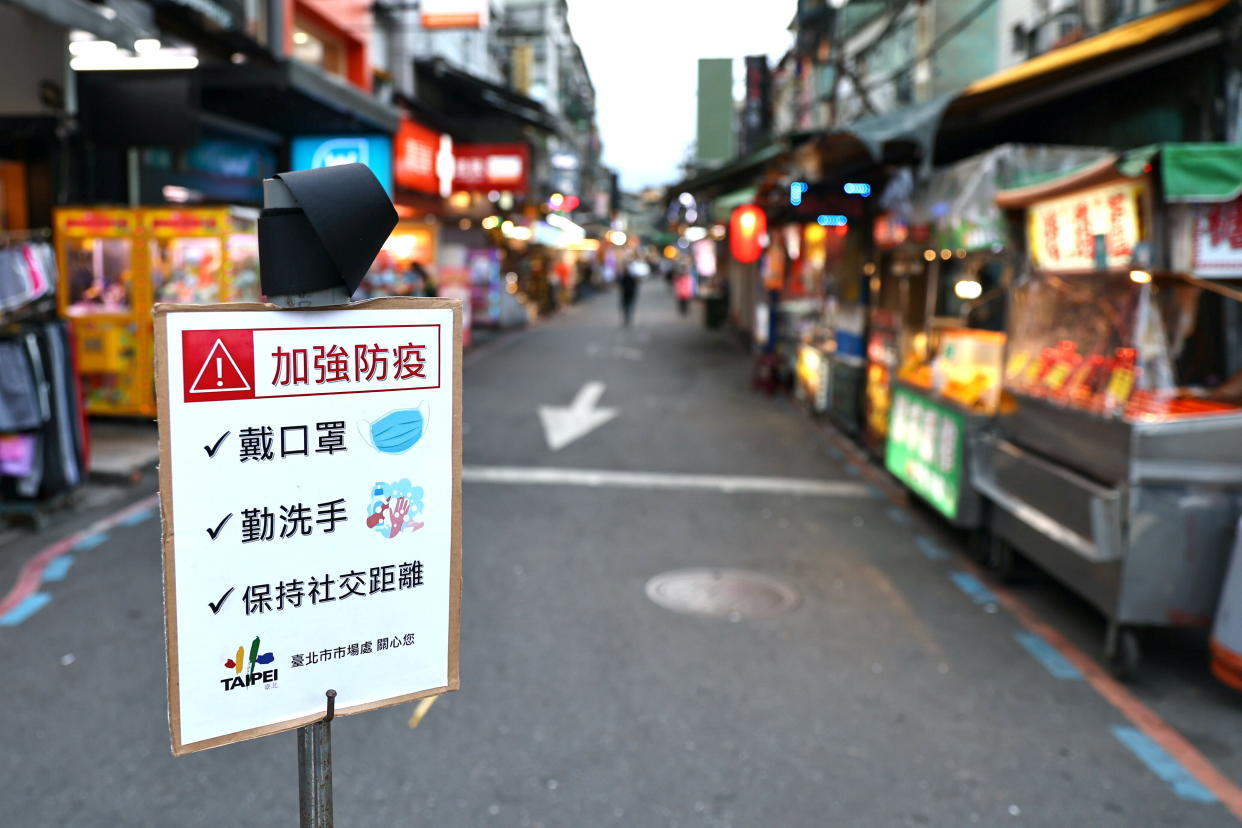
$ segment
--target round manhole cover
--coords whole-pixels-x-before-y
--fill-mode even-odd
[[[792,608],[799,602],[796,591],[782,582],[767,576],[743,570],[718,568],[698,568],[672,571],[655,576],[646,584],[646,593],[652,601],[670,610],[693,614],[728,617],[732,620],[775,616]]]

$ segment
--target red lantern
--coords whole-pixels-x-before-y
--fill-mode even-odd
[[[729,232],[730,250],[735,260],[744,263],[752,263],[758,260],[762,253],[762,238],[767,231],[766,214],[755,204],[746,204],[735,208],[731,214]]]

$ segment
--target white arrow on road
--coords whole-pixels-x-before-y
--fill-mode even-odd
[[[614,418],[618,414],[617,409],[595,407],[605,390],[605,383],[593,381],[584,384],[569,407],[539,406],[539,414],[549,448],[553,451],[557,451]]]

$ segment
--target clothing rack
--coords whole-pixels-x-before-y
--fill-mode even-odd
[[[57,265],[48,228],[14,230],[0,230],[0,358],[4,367],[4,382],[0,387],[0,519],[25,518],[39,526],[49,511],[68,504],[87,471],[87,437],[72,343],[65,323],[56,316]]]
[[[54,296],[47,296],[36,300],[20,308],[12,310],[0,309],[0,335],[4,334],[11,326],[29,321],[46,320],[54,317],[56,313],[56,300]]]
[[[28,229],[22,229],[0,230],[0,245],[4,245],[34,241],[48,241],[52,239],[53,231],[49,228],[32,228]]]

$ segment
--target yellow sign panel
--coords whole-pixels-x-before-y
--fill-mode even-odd
[[[1128,267],[1133,260],[1135,247],[1143,238],[1140,216],[1139,200],[1143,192],[1143,184],[1125,182],[1087,189],[1074,194],[1034,203],[1028,211],[1028,235],[1032,260],[1038,269],[1058,271],[1077,271]],[[1097,250],[1097,244],[1103,244],[1103,250]]]
[[[143,211],[144,228],[150,235],[163,238],[175,237],[212,236],[230,232],[230,218],[228,210],[206,210],[197,208],[192,210],[180,209],[148,209]]]
[[[64,237],[120,237],[132,235],[137,230],[137,215],[135,211],[127,209],[61,209],[56,212],[56,230],[58,235]]]

